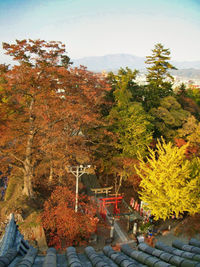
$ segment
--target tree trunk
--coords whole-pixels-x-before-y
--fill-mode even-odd
[[[31,166],[27,163],[25,161],[24,178],[24,185],[23,194],[29,197],[29,198],[33,198],[34,196],[32,182],[33,178],[33,174]]]
[[[117,183],[117,179],[118,181],[117,177],[118,178],[116,174],[115,178],[115,193],[117,197],[119,193],[119,191],[121,187],[123,176],[124,175],[120,174],[119,179],[119,183]]]
[[[34,197],[33,190],[32,182],[33,178],[33,174],[32,157],[32,148],[35,131],[34,132],[34,128],[33,121],[34,123],[33,109],[34,99],[32,99],[29,109],[30,114],[29,118],[29,122],[30,128],[29,133],[27,138],[27,142],[25,158],[24,165],[24,185],[23,194],[29,197],[29,198],[33,198]]]
[[[53,181],[53,170],[52,159],[50,162],[50,170],[48,182],[50,185]]]

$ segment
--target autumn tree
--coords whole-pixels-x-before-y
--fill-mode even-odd
[[[176,217],[185,212],[192,214],[199,212],[199,205],[200,201],[199,194],[199,184],[200,180],[198,164],[192,166],[190,162],[186,158],[186,151],[187,145],[185,145],[180,148],[173,146],[172,142],[166,143],[162,137],[162,140],[157,142],[156,150],[149,149],[149,155],[146,161],[140,158],[140,164],[137,170],[138,175],[142,178],[140,185],[141,189],[140,193],[142,202],[144,201],[146,208],[150,210],[152,215],[154,215],[156,219],[165,219],[175,215]]]
[[[195,85],[190,85],[188,89],[187,90],[187,95],[193,99],[200,108],[200,92],[199,87],[193,86]]]
[[[84,242],[87,242],[91,234],[95,232],[98,221],[96,214],[96,208],[94,203],[90,202],[89,198],[83,196],[79,196],[79,207],[78,212],[75,212],[75,194],[66,187],[57,186],[52,193],[49,199],[45,202],[44,206],[44,210],[41,216],[43,226],[46,232],[48,239],[48,246],[54,246],[57,248],[65,248],[69,246],[80,244]]]
[[[200,96],[199,89],[197,88],[193,88],[191,85],[190,88],[186,89],[186,87],[183,83],[178,89],[176,96],[176,97],[178,101],[181,105],[183,109],[188,111],[193,115],[199,120],[200,118]]]
[[[100,124],[99,115],[99,106],[101,103],[103,93],[108,87],[102,78],[97,75],[87,71],[85,68],[69,68],[70,62],[69,58],[66,54],[64,45],[59,42],[46,42],[42,40],[16,40],[15,44],[11,44],[4,43],[3,46],[7,54],[12,56],[18,63],[3,74],[4,83],[2,84],[3,92],[8,99],[4,104],[4,111],[9,110],[9,112],[4,112],[6,119],[6,125],[1,125],[1,129],[2,137],[0,141],[1,150],[1,165],[8,164],[12,166],[14,171],[17,167],[23,174],[24,180],[24,188],[23,193],[29,197],[34,197],[33,184],[35,180],[44,176],[50,179],[60,177],[66,173],[66,166],[75,162],[77,154],[88,155],[89,143],[89,138],[87,132],[89,128]]]
[[[7,93],[5,92],[4,87],[3,85],[7,82],[6,81],[4,77],[5,75],[8,71],[8,66],[4,64],[0,64],[0,123],[6,124],[6,113],[10,112],[9,111],[5,109],[4,102],[5,104],[8,100],[8,96],[9,97]]]
[[[10,45],[6,43],[3,44],[3,48],[7,51],[7,54],[13,56],[14,60],[18,60],[19,64],[10,69],[6,74],[4,79],[6,81],[4,86],[6,94],[10,94],[8,100],[4,106],[9,108],[13,111],[7,115],[7,119],[8,123],[1,141],[1,152],[4,160],[2,163],[9,163],[12,167],[21,169],[24,176],[24,189],[23,193],[29,197],[33,197],[33,190],[32,186],[34,175],[34,171],[41,159],[36,151],[41,153],[42,149],[36,144],[40,144],[42,142],[44,134],[41,133],[43,123],[46,119],[45,109],[49,101],[54,104],[61,101],[57,94],[57,90],[59,89],[59,84],[56,80],[63,67],[62,64],[62,57],[65,57],[64,53],[65,51],[64,46],[60,43],[53,42],[47,43],[44,41],[39,40],[35,41],[31,40],[23,40],[21,41],[17,40],[16,44]]]
[[[198,155],[198,154],[200,150],[200,122],[198,122],[194,116],[189,116],[187,120],[183,125],[182,128],[178,129],[177,136],[177,137],[182,139],[189,143],[189,150],[188,152],[192,153],[193,150],[193,154]]]

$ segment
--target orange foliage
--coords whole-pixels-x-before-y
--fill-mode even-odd
[[[44,211],[42,215],[42,223],[47,235],[48,239],[48,246],[54,246],[58,249],[62,248],[63,249],[68,246],[80,244],[86,242],[92,233],[96,232],[96,226],[98,222],[98,218],[96,216],[96,206],[91,200],[84,196],[79,196],[79,208],[77,214],[75,211],[75,194],[66,187],[57,186],[55,190],[52,193],[49,199],[45,202],[44,207]]]
[[[186,157],[189,158],[194,155],[196,155],[199,151],[198,147],[193,145],[189,145],[186,149]],[[181,147],[187,143],[184,139],[180,138],[176,138],[174,139],[176,146],[180,148]]]
[[[0,165],[4,165],[8,164],[12,166],[14,171],[18,168],[24,176],[24,194],[32,198],[34,194],[32,186],[36,176],[40,180],[44,177],[49,177],[49,181],[57,180],[66,175],[66,165],[75,164],[77,155],[87,158],[90,153],[90,137],[88,130],[101,124],[99,108],[103,101],[103,93],[110,88],[104,79],[98,75],[88,71],[84,67],[78,68],[70,68],[69,58],[66,56],[64,44],[57,42],[46,42],[42,40],[16,40],[15,44],[11,44],[4,43],[3,47],[8,55],[11,56],[20,63],[12,67],[8,70],[1,71],[2,78],[0,98],[7,99],[0,106],[0,110],[1,120],[6,123],[0,123],[0,132],[1,160]]]
[[[175,138],[175,142],[176,146],[180,148],[181,147],[187,143],[184,139],[180,138]]]

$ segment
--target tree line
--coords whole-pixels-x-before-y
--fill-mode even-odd
[[[164,48],[162,44],[156,44],[152,51],[152,55],[147,57],[146,61],[147,67],[147,84],[142,86],[137,84],[135,81],[138,71],[127,68],[119,70],[117,74],[110,72],[107,77],[112,89],[106,93],[108,99],[111,103],[110,108],[104,109],[104,112],[107,123],[107,130],[116,137],[114,138],[110,134],[109,145],[101,148],[101,156],[102,160],[101,167],[108,174],[115,177],[116,183],[121,184],[124,179],[132,183],[136,198],[145,201],[147,209],[151,210],[151,214],[157,219],[161,218],[165,219],[173,216],[177,217],[185,212],[191,214],[195,214],[199,212],[200,195],[199,187],[200,177],[199,147],[200,143],[199,103],[200,89],[192,87],[187,89],[184,84],[177,88],[173,89],[173,78],[169,71],[176,68],[170,62],[170,50]]]

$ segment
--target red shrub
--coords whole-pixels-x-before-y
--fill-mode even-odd
[[[66,248],[67,246],[76,245],[87,241],[91,233],[95,232],[98,219],[95,217],[96,213],[96,206],[88,197],[84,196],[79,196],[79,208],[77,214],[74,209],[75,205],[75,194],[65,187],[58,186],[52,193],[49,199],[45,202],[44,207],[44,211],[42,215],[42,220],[43,226],[46,232],[49,246],[54,246],[57,248]]]

